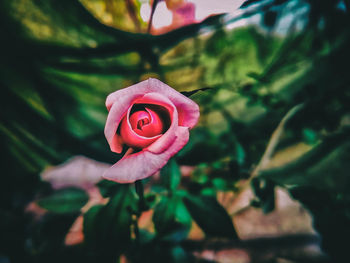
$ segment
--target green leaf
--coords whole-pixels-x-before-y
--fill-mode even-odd
[[[191,131],[191,139],[181,152],[177,156],[176,158],[179,164],[184,165],[197,165],[206,162],[212,162],[217,160],[224,156],[225,152],[224,151],[224,146],[218,138],[206,128],[201,128],[199,127]]]
[[[350,241],[350,196],[349,191],[343,195],[336,192],[326,192],[323,190],[316,189],[315,187],[300,187],[289,190],[293,198],[303,203],[303,205],[313,214],[313,225],[315,229],[322,237],[321,244],[321,248],[329,255],[333,262],[343,262],[348,256],[348,245]]]
[[[99,188],[101,195],[106,198],[109,197],[115,193],[119,188],[120,184],[116,183],[112,181],[106,180],[101,180],[101,181],[97,183],[97,185]]]
[[[105,229],[104,233],[105,235],[115,239],[121,238],[126,242],[130,237],[130,232],[129,228],[131,224],[132,215],[132,211],[136,211],[136,200],[129,187],[129,185],[122,185],[119,190],[110,200],[104,208],[102,213],[103,215],[103,221],[105,225]],[[118,241],[121,242],[121,240]]]
[[[212,183],[215,189],[222,190],[226,190],[227,188],[227,181],[222,178],[214,178],[212,181]]]
[[[308,152],[298,159],[284,166],[272,169],[261,171],[259,175],[262,178],[269,179],[282,186],[289,187],[311,186],[319,189],[326,190],[330,192],[334,191],[343,192],[347,192],[348,172],[350,169],[350,142],[348,141],[350,134],[346,132],[327,138],[320,144]]]
[[[129,185],[120,185],[119,189],[110,198],[109,202],[104,206],[97,206],[93,207],[85,214],[84,219],[86,221],[84,225],[84,232],[86,245],[93,251],[98,251],[98,253],[102,253],[112,259],[114,259],[131,244],[131,232],[130,227],[132,223],[132,212],[136,210],[137,201]]]
[[[223,237],[233,239],[237,239],[238,237],[233,225],[232,221],[230,217],[227,213],[225,209],[220,205],[214,197],[206,196],[201,196],[187,195],[184,200],[185,204],[189,211],[192,217],[203,231],[204,231],[206,235],[213,237]]]
[[[163,197],[162,199],[155,208],[153,218],[153,222],[158,236],[163,240],[169,241],[178,242],[186,238],[191,226],[191,217],[182,200],[179,196],[173,196],[171,197]]]
[[[200,195],[206,196],[210,196],[214,197],[216,194],[216,190],[211,187],[205,187],[207,188],[203,188],[200,193],[202,194]]]
[[[104,206],[102,205],[97,205],[92,207],[84,214],[83,229],[85,241],[90,242],[94,242],[98,241],[98,236],[95,230],[97,221],[97,219],[102,210]]]
[[[243,165],[245,160],[245,152],[241,144],[237,142],[236,141],[235,148],[235,156],[237,161],[239,165]]]
[[[207,87],[203,88],[201,88],[194,90],[186,92],[187,91],[179,92],[182,94],[187,97],[189,97],[196,93],[200,91],[204,91],[212,89],[213,88]]]
[[[181,263],[192,262],[189,257],[185,250],[180,246],[175,246],[171,249],[170,254],[171,252],[171,257],[174,263]]]
[[[307,128],[306,128],[302,130],[302,134],[303,138],[306,143],[311,145],[316,144],[318,140],[318,136],[316,132],[314,130]]]
[[[172,191],[176,190],[179,184],[180,184],[181,176],[180,168],[179,167],[174,159],[171,159],[168,163],[161,171],[161,176],[162,180],[168,189]]]
[[[70,213],[79,212],[82,207],[86,204],[88,200],[88,196],[84,190],[76,188],[67,188],[65,189],[57,190],[51,195],[47,197],[41,199],[37,201],[37,204],[43,208],[55,213]]]

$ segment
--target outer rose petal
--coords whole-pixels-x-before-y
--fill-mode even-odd
[[[121,153],[123,148],[123,140],[121,136],[117,134],[115,134],[112,138],[112,140],[110,144],[110,147],[111,151],[118,153]]]
[[[189,138],[189,132],[187,127],[178,127],[176,134],[176,139],[170,147],[166,150],[160,154],[155,154],[147,150],[144,150],[140,152],[135,154],[131,154],[119,161],[106,171],[103,176],[106,179],[114,181],[120,183],[132,183],[136,181],[150,176],[154,174],[158,171],[167,163],[169,159],[179,151],[188,142]]]
[[[140,93],[145,94],[153,92],[159,93],[167,97],[171,100],[178,110],[179,120],[179,126],[185,126],[191,128],[195,126],[198,121],[199,117],[199,108],[197,104],[190,99],[173,89],[164,83],[157,79],[150,78],[150,79],[141,82],[131,86],[126,89],[122,89],[110,94],[106,100],[106,106],[108,109],[121,97],[127,98],[131,96],[136,93]]]
[[[144,95],[144,93],[139,92],[135,90],[134,91],[130,91],[128,96],[123,96],[116,98],[113,105],[107,106],[108,110],[109,110],[109,114],[108,114],[104,131],[105,136],[110,146],[112,152],[121,153],[122,147],[121,142],[116,136],[116,132],[120,122],[130,106],[134,100]],[[106,104],[107,105],[107,101]]]

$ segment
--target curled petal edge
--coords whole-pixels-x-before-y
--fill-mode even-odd
[[[107,97],[106,102],[106,106],[109,110],[115,102],[121,97],[129,97],[136,93],[146,94],[149,93],[159,93],[169,98],[178,110],[179,118],[179,126],[183,126],[193,128],[197,123],[200,115],[199,110],[199,106],[193,101],[182,94],[178,92],[166,84],[157,79],[149,78],[149,79],[133,85],[125,89],[118,90],[112,93]]]
[[[108,108],[110,114],[108,114],[104,131],[105,136],[110,146],[111,151],[118,153],[121,153],[122,149],[121,140],[115,137],[117,136],[116,132],[120,123],[127,111],[129,107],[133,102],[135,100],[145,95],[141,93],[134,93],[126,97],[116,98],[113,105]]]
[[[121,125],[120,133],[124,143],[128,144],[130,146],[137,148],[144,148],[152,144],[153,143],[163,135],[160,135],[162,134],[151,137],[145,137],[138,134],[134,131],[130,123],[130,118],[129,120],[131,110],[133,105],[131,105],[128,110],[127,113],[127,118],[122,120]],[[119,136],[118,134],[115,136]]]
[[[138,180],[146,178],[154,174],[160,170],[168,161],[168,160],[186,145],[189,139],[189,131],[187,127],[183,127],[179,126],[176,131],[176,138],[173,142],[168,149],[159,154],[156,154],[146,149],[140,152],[133,154],[131,154],[122,159],[108,169],[103,175],[105,179],[114,181],[120,183],[132,183]]]
[[[142,98],[136,101],[139,103],[147,103],[159,105],[163,106],[168,109],[170,116],[171,120],[171,124],[167,131],[159,138],[149,145],[146,149],[147,150],[154,153],[160,153],[166,150],[174,141],[176,137],[176,131],[178,128],[178,113],[176,108],[174,104],[166,97],[161,94],[157,93],[148,93]]]

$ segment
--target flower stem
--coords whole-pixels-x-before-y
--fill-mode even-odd
[[[138,207],[138,211],[140,215],[143,211],[149,210],[148,209],[148,208],[145,201],[144,194],[144,189],[143,184],[141,180],[137,180],[135,183],[135,189],[137,194],[139,198]]]
[[[135,180],[135,191],[139,198],[138,203],[138,209],[135,214],[136,216],[136,218],[134,222],[134,232],[137,244],[141,243],[140,242],[139,235],[138,220],[140,217],[143,211],[147,211],[149,209],[145,201],[144,194],[144,189],[143,184],[141,180],[137,180],[136,182]]]

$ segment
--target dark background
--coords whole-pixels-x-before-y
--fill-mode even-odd
[[[217,202],[217,192],[238,193],[248,185],[256,195],[251,205],[269,213],[275,209],[275,186],[287,189],[292,197],[300,201],[313,217],[313,225],[319,235],[324,256],[312,258],[286,258],[292,262],[341,262],[348,257],[350,211],[349,174],[350,76],[349,72],[350,50],[350,13],[348,0],[245,1],[237,15],[214,15],[183,27],[167,28],[165,33],[156,35],[146,33],[148,24],[142,21],[137,13],[141,4],[136,1],[18,0],[0,2],[0,87],[1,181],[0,262],[70,262],[83,261],[116,262],[120,259],[138,262],[147,258],[162,262],[207,262],[194,256],[195,245],[187,239],[193,219],[209,239],[222,238],[226,242],[213,244],[217,251],[229,245],[251,248],[260,244],[242,242],[224,207]],[[135,223],[141,212],[134,187],[101,181],[98,186],[103,196],[110,198],[108,204],[92,207],[84,216],[84,242],[73,246],[64,245],[64,238],[89,196],[81,187],[57,190],[39,176],[45,168],[62,163],[73,156],[82,155],[99,162],[112,164],[122,157],[110,152],[102,131],[107,113],[104,105],[105,97],[112,92],[148,78],[156,77],[181,92],[209,88],[190,95],[201,107],[201,122],[191,133],[190,142],[163,171],[159,182],[148,181],[146,195],[149,208],[153,210],[154,234],[146,231],[135,232]],[[26,208],[35,201],[49,212],[39,217]],[[191,176],[180,179],[179,169],[185,165],[192,167]],[[275,258],[258,257],[253,262],[282,262]],[[115,19],[107,26],[110,15]]]

